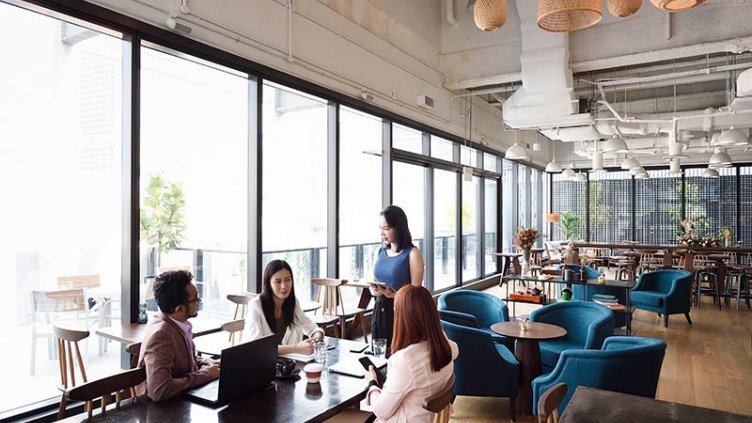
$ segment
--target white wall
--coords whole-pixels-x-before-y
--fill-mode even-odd
[[[177,1],[163,0],[159,2],[110,0],[89,0],[94,3],[160,27],[169,14],[177,15],[177,20],[192,27],[191,38],[357,98],[363,89],[375,95],[374,104],[393,112],[460,136],[464,133],[464,119],[460,114],[460,100],[452,101],[453,94],[444,88],[444,77],[440,69],[440,50],[424,38],[432,38],[433,29],[423,27],[414,32],[379,9],[375,5],[386,8],[392,13],[405,10],[405,20],[414,21],[417,11],[434,3],[437,10],[426,14],[433,23],[441,9],[441,2],[425,0],[409,7],[399,8],[389,1],[341,0],[296,1],[293,22],[293,63],[287,62],[287,2],[268,0],[222,0],[220,8],[216,0],[189,0],[190,15],[180,15]],[[473,128],[478,130],[472,135],[473,140],[485,140],[490,147],[503,150],[512,142],[501,126],[501,111],[476,99],[474,111]],[[421,93],[434,98],[436,106],[431,112],[416,107],[416,99]]]

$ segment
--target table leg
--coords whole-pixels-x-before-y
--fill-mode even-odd
[[[530,339],[517,339],[515,347],[515,355],[520,364],[520,381],[516,401],[516,411],[522,414],[531,415],[533,412],[533,404],[532,381],[538,376],[542,374],[542,367],[540,359],[540,348],[538,340]]]
[[[625,309],[626,315],[626,336],[631,336],[631,321],[632,317],[631,308],[631,289],[627,288],[626,289],[626,311]]]

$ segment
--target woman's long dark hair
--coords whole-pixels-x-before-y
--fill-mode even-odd
[[[397,253],[409,246],[414,247],[411,234],[408,225],[408,221],[405,213],[400,207],[393,205],[389,205],[379,214],[384,217],[387,224],[391,227],[395,229],[397,249]],[[391,245],[387,244],[387,248],[391,248]]]
[[[452,351],[440,324],[440,317],[433,299],[429,291],[425,288],[407,284],[398,290],[394,302],[394,318],[393,331],[394,335],[391,345],[391,354],[420,342],[427,341],[430,354],[431,369],[436,372],[452,362]]]
[[[274,310],[274,297],[271,285],[272,276],[279,271],[284,269],[289,271],[292,279],[292,285],[289,296],[284,301],[282,307],[282,319],[286,328],[293,324],[296,299],[294,289],[294,279],[292,270],[289,264],[283,260],[273,260],[267,264],[264,270],[262,292],[259,297],[261,302],[265,318],[271,330],[276,334],[277,328]]]

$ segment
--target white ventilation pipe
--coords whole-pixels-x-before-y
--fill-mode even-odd
[[[444,0],[445,10],[445,17],[447,24],[454,28],[458,27],[458,23],[456,19],[455,12],[454,0]]]

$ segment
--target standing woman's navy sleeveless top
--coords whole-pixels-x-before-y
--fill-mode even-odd
[[[392,290],[396,291],[403,286],[410,283],[411,279],[409,261],[410,253],[413,247],[408,245],[396,256],[392,257],[388,256],[384,247],[380,248],[374,270],[374,275],[377,281],[387,284]]]

